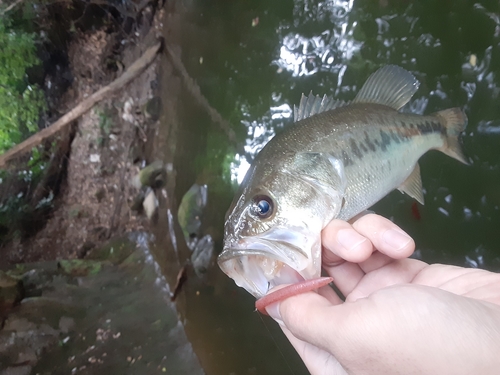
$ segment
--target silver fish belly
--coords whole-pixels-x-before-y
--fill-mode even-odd
[[[418,88],[418,81],[408,72],[396,66],[386,66],[371,75],[352,103],[338,102],[326,97],[303,96],[299,107],[295,109],[295,123],[270,141],[260,152],[247,174],[229,210],[225,228],[224,248],[218,260],[221,269],[237,283],[255,296],[260,297],[274,286],[319,277],[321,268],[321,230],[334,218],[347,220],[368,208],[396,188],[424,204],[418,159],[429,150],[436,149],[467,164],[457,137],[466,125],[466,117],[459,108],[444,110],[428,116],[399,113],[399,109],[409,101]]]

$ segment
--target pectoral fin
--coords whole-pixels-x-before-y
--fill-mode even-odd
[[[420,204],[424,205],[424,200],[420,170],[419,164],[417,163],[414,168],[412,172],[404,182],[398,189],[400,192],[404,193],[417,200]]]

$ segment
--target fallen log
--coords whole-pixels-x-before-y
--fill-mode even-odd
[[[163,43],[159,42],[147,49],[143,55],[137,60],[118,78],[108,85],[102,88],[84,100],[79,104],[64,115],[50,126],[38,132],[0,156],[0,168],[4,168],[9,161],[20,156],[29,151],[67,126],[72,122],[81,116],[89,110],[98,102],[106,98],[123,87],[137,76],[152,63]]]

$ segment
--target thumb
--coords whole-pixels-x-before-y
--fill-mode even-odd
[[[293,335],[299,339],[331,352],[334,348],[333,346],[342,335],[340,328],[345,326],[343,322],[348,318],[350,308],[346,308],[344,304],[334,305],[327,298],[317,293],[309,292],[288,298],[282,301],[267,306],[266,310],[270,316],[280,324],[285,326]]]

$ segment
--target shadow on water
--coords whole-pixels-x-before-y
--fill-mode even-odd
[[[415,238],[417,245],[415,256],[429,262],[443,262],[466,266],[500,270],[500,251],[497,232],[500,224],[500,154],[497,149],[500,138],[499,76],[500,38],[499,5],[494,2],[370,1],[366,0],[317,2],[305,0],[248,2],[196,1],[179,3],[167,18],[164,35],[201,89],[201,93],[224,118],[230,121],[245,148],[237,152],[190,91],[167,59],[163,62],[163,128],[157,140],[164,158],[172,167],[160,207],[155,252],[172,286],[178,273],[186,265],[187,278],[176,303],[184,318],[186,331],[207,374],[304,374],[308,373],[274,322],[253,312],[254,299],[219,271],[214,258],[203,272],[197,274],[188,260],[192,256],[176,217],[181,198],[195,184],[208,186],[206,206],[190,218],[199,221],[191,239],[211,235],[216,255],[221,251],[224,216],[237,186],[255,155],[268,140],[291,122],[292,109],[302,93],[329,94],[347,100],[352,99],[370,73],[384,64],[397,64],[411,71],[422,82],[419,91],[404,110],[422,114],[456,106],[464,108],[470,121],[462,140],[471,165],[465,166],[437,152],[430,152],[420,160],[426,205],[419,206],[396,191],[375,206],[375,211],[394,220]],[[183,222],[190,219],[183,211]]]

